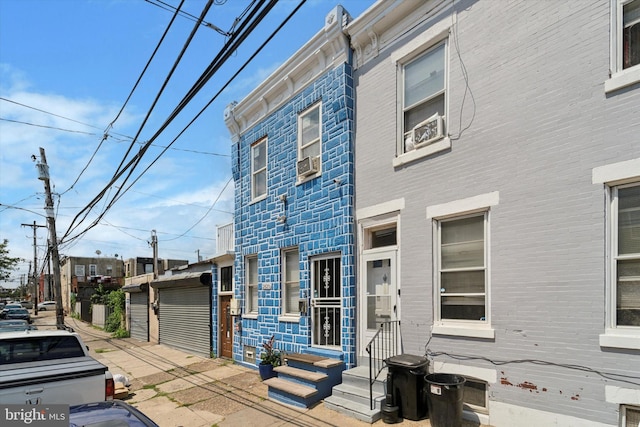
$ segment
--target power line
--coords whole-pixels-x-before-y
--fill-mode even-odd
[[[156,2],[149,0],[144,0],[147,2],[166,11],[175,10],[177,9],[173,6],[160,0],[155,0]],[[203,20],[199,24],[212,29],[222,35],[227,37],[231,35],[231,32],[227,32],[223,30],[215,25]],[[181,16],[191,20],[198,23],[198,18],[190,13],[180,10],[179,13]],[[216,0],[214,3],[217,5],[223,5],[227,0]]]
[[[126,140],[130,141],[134,139],[133,137],[112,131],[101,134],[57,127],[39,124],[4,118],[0,117],[0,120],[20,124],[72,133],[77,133],[92,136],[107,136],[108,138],[117,142],[122,142]],[[0,97],[0,100],[8,102],[30,109],[80,124],[89,127],[97,129],[102,129],[102,128],[70,118],[31,106],[14,101],[6,98]],[[231,157],[227,154],[219,153],[172,147],[169,148],[172,150],[207,155],[223,157]],[[166,146],[155,144],[151,144],[152,147],[166,148]],[[135,142],[143,146],[144,142]],[[116,135],[122,138],[116,138]]]
[[[63,238],[67,237],[79,225],[74,226],[76,220],[84,213],[83,222],[87,215],[115,182],[129,169],[129,173],[123,183],[127,181],[147,150],[150,143],[158,137],[200,90],[203,86],[255,28],[258,24],[275,5],[276,1],[272,0],[262,11],[258,12],[266,0],[261,0],[258,5],[249,12],[246,20],[241,23],[239,29],[235,32],[205,71],[166,120],[160,128],[138,153],[122,168],[122,162],[112,180],[107,185],[73,220]],[[106,207],[102,211],[98,218],[83,231],[72,238],[79,237],[95,225],[105,215],[107,210],[121,197],[121,186]],[[257,19],[252,20],[257,13]],[[248,25],[248,31],[243,31]],[[203,13],[200,18],[205,18]],[[206,6],[210,6],[210,1]]]

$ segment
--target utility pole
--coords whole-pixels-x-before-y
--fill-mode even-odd
[[[34,315],[38,315],[38,308],[37,310],[39,291],[39,283],[37,269],[37,234],[36,232],[38,227],[46,228],[46,225],[37,225],[34,220],[33,224],[21,224],[22,226],[33,227],[33,245],[34,251],[33,272],[34,296]]]
[[[152,230],[151,240],[151,244],[153,251],[153,263],[154,263],[153,267],[154,279],[158,279],[158,246],[156,230]]]
[[[39,173],[38,178],[44,182],[46,196],[45,209],[50,236],[51,255],[53,266],[53,272],[54,292],[56,304],[56,323],[58,327],[64,326],[64,309],[62,303],[62,297],[60,273],[60,266],[54,213],[49,174],[49,169],[46,160],[45,152],[44,148],[40,147],[40,163],[36,163]]]

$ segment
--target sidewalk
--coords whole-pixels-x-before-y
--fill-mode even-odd
[[[370,426],[370,424],[351,418],[326,408],[320,403],[311,409],[293,408],[268,399],[266,386],[262,383],[257,371],[223,359],[206,359],[165,346],[143,342],[131,338],[121,339],[111,339],[109,334],[81,321],[67,317],[64,322],[78,332],[89,347],[91,355],[106,365],[112,373],[125,375],[131,383],[129,397],[124,400],[140,409],[162,427],[193,427],[312,426]],[[428,421],[410,425],[429,426]],[[402,426],[410,426],[405,421]],[[373,425],[384,424],[380,421]]]
[[[294,408],[268,399],[267,386],[261,382],[258,371],[234,363],[225,359],[207,359],[174,349],[168,346],[139,341],[132,338],[112,339],[109,334],[82,321],[67,316],[64,322],[78,333],[89,348],[91,355],[107,366],[112,374],[122,374],[130,380],[130,395],[124,400],[142,411],[162,427],[259,427],[295,426],[306,427],[319,426],[380,427],[388,425],[381,420],[373,424],[362,422],[326,408],[322,402],[310,409]],[[55,326],[55,315],[51,312],[41,312],[34,319],[37,326],[42,329]],[[415,421],[404,420],[397,425],[404,427],[431,426],[428,420]],[[464,422],[463,427],[472,427],[478,424]]]

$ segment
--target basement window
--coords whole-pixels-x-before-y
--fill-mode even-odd
[[[463,406],[468,410],[479,413],[488,414],[488,409],[487,405],[488,399],[488,388],[486,382],[472,378],[467,377],[464,385],[463,394]]]

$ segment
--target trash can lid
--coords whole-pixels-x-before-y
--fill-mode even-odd
[[[428,360],[426,356],[421,356],[409,354],[403,354],[399,355],[393,356],[385,360],[387,365],[397,367],[415,368],[424,366],[428,364]]]

